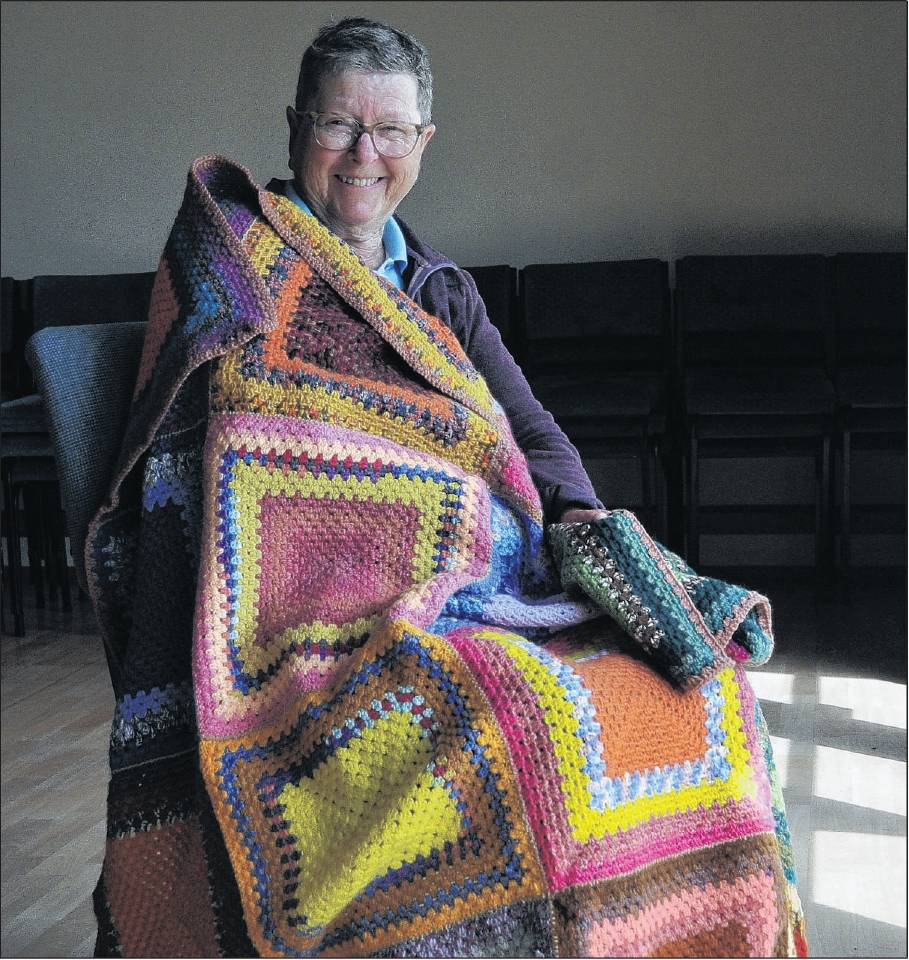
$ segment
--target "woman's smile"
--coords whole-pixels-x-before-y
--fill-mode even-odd
[[[358,178],[340,175],[334,175],[342,184],[359,188],[373,187],[385,179],[382,177]]]

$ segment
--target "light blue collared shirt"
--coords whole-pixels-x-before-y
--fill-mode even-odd
[[[402,290],[404,289],[404,275],[408,261],[406,243],[402,230],[392,216],[386,222],[383,232],[383,245],[386,257],[385,261],[377,268],[373,272],[383,277]],[[295,189],[292,181],[286,181],[286,195],[290,199],[308,214],[313,215],[312,211]]]

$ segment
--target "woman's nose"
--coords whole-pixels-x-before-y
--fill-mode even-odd
[[[351,148],[358,160],[364,163],[375,160],[379,155],[373,142],[371,135],[363,131]]]

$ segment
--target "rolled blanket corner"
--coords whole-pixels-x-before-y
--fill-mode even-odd
[[[634,514],[625,510],[614,510],[593,522],[553,523],[546,529],[565,592],[579,594],[594,602],[615,620],[625,634],[643,650],[656,668],[681,690],[697,689],[725,668],[739,664],[757,666],[767,662],[773,650],[772,616],[768,599],[757,592],[713,578],[701,577],[681,558],[651,538]]]

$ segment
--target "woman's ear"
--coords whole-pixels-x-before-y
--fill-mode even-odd
[[[293,107],[289,106],[286,109],[286,115],[289,128],[288,163],[288,167],[295,172],[295,155],[297,148],[297,139],[301,129],[301,117]]]

